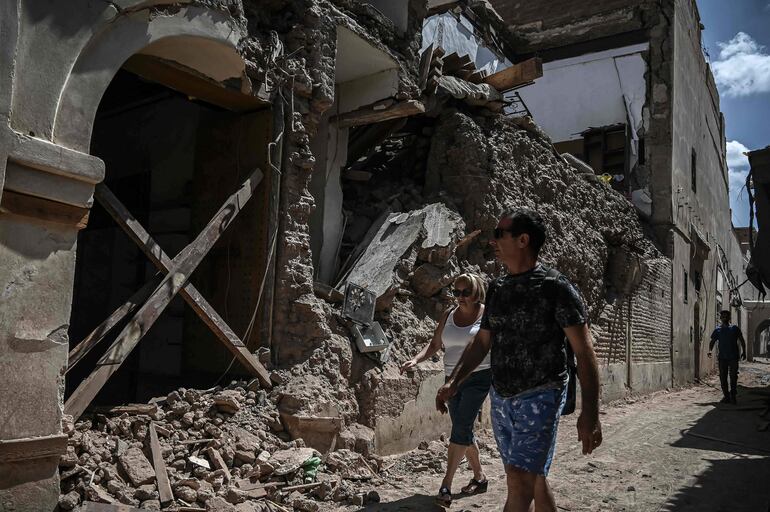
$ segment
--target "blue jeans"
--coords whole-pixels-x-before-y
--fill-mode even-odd
[[[511,398],[500,397],[493,388],[491,392],[491,415],[494,434],[501,457],[505,465],[512,466],[530,473],[547,476],[549,471],[555,449],[557,429],[562,409],[566,400],[566,386],[548,389],[540,389],[524,393]]]
[[[474,372],[460,385],[457,392],[448,402],[449,413],[452,423],[452,428],[450,438],[450,443],[467,446],[474,444],[474,435],[473,430],[474,422],[491,387],[492,377],[491,368]]]

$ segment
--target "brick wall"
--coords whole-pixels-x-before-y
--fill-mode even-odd
[[[595,348],[600,364],[626,363],[626,350],[629,327],[631,339],[631,358],[633,362],[664,362],[670,360],[671,334],[671,282],[672,262],[666,258],[645,260],[646,269],[643,273],[641,282],[629,297],[617,299],[614,303],[607,306],[593,326]]]
[[[669,361],[671,356],[671,284],[672,262],[665,258],[646,260],[647,269],[641,283],[632,296],[631,300],[632,318],[631,316],[632,362],[658,362]]]
[[[629,304],[628,300],[617,299],[614,304],[609,304],[602,312],[599,319],[595,322],[593,331],[596,354],[600,364],[605,365],[626,362],[626,346],[627,328],[629,320]]]

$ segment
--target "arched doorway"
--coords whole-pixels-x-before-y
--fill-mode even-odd
[[[770,357],[770,318],[761,322],[756,328],[753,334],[754,353],[766,357]]]
[[[132,26],[118,23],[81,54],[65,87],[56,117],[53,136],[58,143],[93,154],[106,162],[104,186],[130,214],[130,218],[149,233],[152,254],[161,249],[172,259],[195,238],[226,199],[258,168],[268,172],[267,157],[272,121],[267,99],[243,93],[244,62],[235,50],[236,35],[216,19],[217,14],[190,7],[186,13],[149,22],[146,32],[137,34]],[[231,365],[234,357],[218,343],[216,335],[176,296],[96,397],[96,403],[108,404],[145,400],[182,386],[211,387]],[[69,336],[72,350],[101,327],[107,317],[129,304],[136,291],[165,275],[146,259],[147,248],[135,243],[97,192],[87,228],[79,233]],[[267,217],[270,179],[265,179],[250,201],[196,269],[190,280],[232,332],[253,349],[259,344],[252,319],[267,259]],[[68,371],[66,382],[68,395],[90,375],[97,361],[132,317],[129,313],[102,338],[100,344]],[[243,373],[240,365],[234,364],[233,373]]]

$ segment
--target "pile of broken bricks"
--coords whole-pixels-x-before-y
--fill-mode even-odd
[[[64,430],[69,436],[67,451],[60,459],[61,492],[59,510],[129,511],[133,509],[152,510],[253,512],[290,510],[317,511],[323,501],[360,506],[380,498],[371,488],[372,479],[380,479],[381,459],[371,455],[367,458],[346,448],[322,456],[299,439],[291,440],[281,423],[273,395],[269,395],[254,382],[233,382],[228,386],[208,390],[180,389],[147,403],[97,409],[76,422],[65,420]]]

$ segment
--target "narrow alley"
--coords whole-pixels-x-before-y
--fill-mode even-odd
[[[565,417],[560,428],[554,465],[550,477],[559,511],[730,512],[764,512],[770,510],[770,490],[767,483],[770,468],[770,359],[759,358],[742,368],[739,383],[738,406],[717,404],[721,396],[717,377],[713,376],[700,385],[675,391],[662,391],[637,399],[627,399],[606,406],[603,411],[604,443],[592,456],[582,456],[576,436],[574,415]],[[400,488],[385,484],[377,488],[382,502],[363,508],[348,508],[343,510],[398,512],[442,510],[434,505],[433,496],[440,480],[440,472],[427,469],[419,473],[410,472],[395,474],[387,479]],[[483,431],[482,463],[492,485],[486,494],[457,499],[451,511],[500,510],[505,498],[505,477],[493,439],[488,431]],[[399,457],[394,469],[413,466],[407,461],[421,454],[416,451]],[[463,485],[471,475],[462,465],[455,480]],[[429,443],[429,449],[436,449],[436,460],[446,460],[436,443]]]

